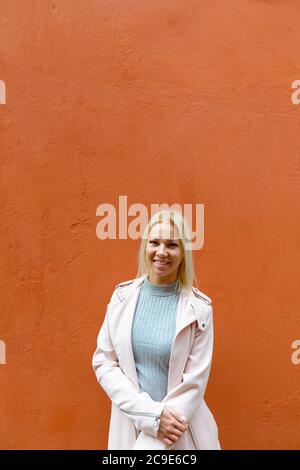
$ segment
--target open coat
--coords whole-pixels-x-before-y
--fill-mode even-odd
[[[146,274],[138,278],[117,285],[107,306],[105,317],[97,338],[97,347],[92,360],[92,366],[99,383],[111,400],[111,413],[108,442],[108,450],[138,449],[179,450],[213,450],[220,449],[217,426],[213,416],[204,400],[204,395],[210,372],[213,348],[213,311],[210,298],[194,287],[191,294],[180,292],[177,310],[176,330],[171,349],[168,376],[168,391],[162,402],[154,401],[148,393],[140,391],[131,342],[131,331],[134,314],[141,286]],[[169,445],[157,437],[159,425],[159,417],[165,406],[171,406],[187,419],[188,428],[176,442]]]

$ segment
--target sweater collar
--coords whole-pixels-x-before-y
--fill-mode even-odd
[[[149,279],[149,275],[145,277],[143,284],[143,291],[149,293],[150,295],[161,296],[167,296],[172,295],[176,293],[178,293],[179,285],[178,279],[173,282],[168,284],[153,284]]]

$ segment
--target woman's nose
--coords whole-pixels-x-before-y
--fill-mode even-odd
[[[157,251],[160,255],[162,255],[166,254],[166,248],[162,246],[160,246]]]

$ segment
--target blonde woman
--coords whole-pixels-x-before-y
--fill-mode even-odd
[[[98,381],[112,402],[108,443],[108,450],[119,449],[158,449],[187,450],[220,449],[217,426],[213,416],[203,399],[210,372],[213,348],[213,312],[211,299],[193,286],[194,274],[190,233],[187,222],[179,212],[170,210],[155,213],[147,224],[141,240],[137,278],[117,285],[107,306],[105,317],[97,339],[97,348],[93,356],[92,365]]]

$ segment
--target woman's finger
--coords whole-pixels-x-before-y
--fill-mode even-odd
[[[168,445],[173,444],[173,442],[166,438],[164,438],[164,442]]]
[[[186,418],[179,413],[178,411],[173,408],[169,407],[168,410],[179,422],[184,423],[186,422]]]

